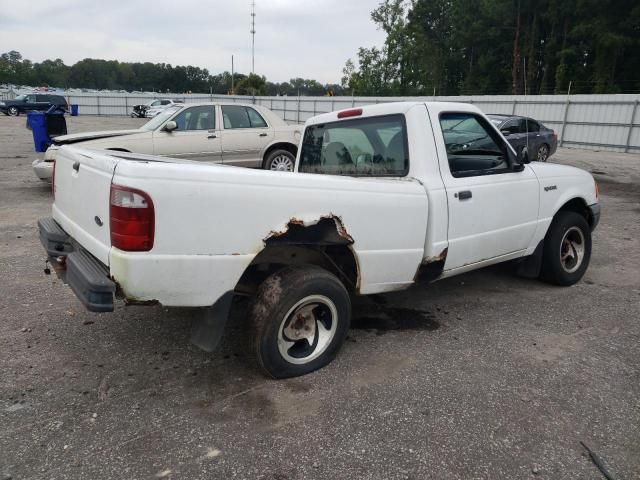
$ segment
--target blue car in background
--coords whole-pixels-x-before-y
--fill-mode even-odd
[[[519,156],[523,158],[526,156],[527,160],[546,162],[549,157],[554,154],[557,148],[557,135],[553,130],[548,128],[541,123],[531,118],[519,116],[496,114],[488,114],[487,116],[502,133],[508,141],[514,148]]]

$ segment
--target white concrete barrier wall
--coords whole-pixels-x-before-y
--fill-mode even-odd
[[[156,98],[171,98],[191,102],[216,101],[254,103],[270,108],[289,123],[302,123],[316,114],[365,105],[402,101],[446,101],[472,103],[486,113],[497,113],[521,115],[535,118],[556,131],[561,146],[627,152],[640,152],[640,94],[602,95],[478,96],[439,97],[263,97],[194,94],[157,94]],[[78,104],[80,115],[129,115],[134,105],[147,102],[155,96],[112,93],[79,93],[66,95],[70,104]]]

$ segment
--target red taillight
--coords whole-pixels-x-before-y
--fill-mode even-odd
[[[363,115],[362,114],[363,111],[362,108],[356,108],[358,109],[354,109],[346,110],[338,112],[337,117],[338,119],[351,117]]]
[[[147,193],[139,190],[112,184],[110,192],[110,227],[111,245],[125,251],[148,251],[152,249],[154,242],[155,219],[153,202]]]

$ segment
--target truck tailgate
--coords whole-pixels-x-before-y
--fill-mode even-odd
[[[52,210],[54,218],[68,234],[105,265],[109,265],[109,251],[111,246],[109,222],[110,188],[114,172],[119,159],[94,150],[86,150],[75,147],[61,147],[56,157],[54,187],[55,197]]]

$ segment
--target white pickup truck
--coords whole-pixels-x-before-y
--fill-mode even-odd
[[[259,365],[274,378],[302,375],[330,363],[345,339],[351,320],[351,295],[374,294],[404,289],[417,282],[441,279],[503,261],[519,259],[522,273],[563,286],[579,281],[589,264],[592,232],[600,218],[597,187],[591,174],[568,166],[522,163],[498,130],[476,107],[467,104],[414,102],[369,106],[320,115],[307,121],[293,173],[256,170],[117,152],[111,154],[68,146],[61,147],[56,159],[52,218],[39,220],[40,236],[50,261],[90,311],[112,311],[115,296],[129,303],[158,303],[171,307],[208,307],[194,327],[192,341],[209,351],[218,345],[234,295],[252,295],[253,344]]]

